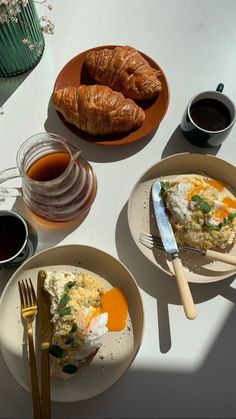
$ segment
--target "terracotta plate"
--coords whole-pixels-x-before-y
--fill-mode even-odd
[[[165,74],[158,64],[145,54],[139,51],[142,55],[149,63],[150,65],[156,69],[161,70],[162,74],[160,77],[162,84],[162,90],[156,98],[141,102],[138,104],[144,109],[146,116],[145,120],[140,128],[131,132],[113,136],[101,137],[95,137],[81,131],[71,124],[67,123],[64,119],[62,115],[58,112],[59,115],[69,128],[81,138],[87,141],[108,146],[116,146],[131,143],[146,138],[154,132],[164,117],[168,107],[169,101],[169,90]],[[71,59],[61,70],[55,82],[54,91],[60,89],[70,86],[78,87],[82,84],[95,84],[95,82],[89,75],[85,68],[84,61],[88,52],[92,50],[99,50],[105,48],[112,49],[116,47],[112,45],[105,46],[107,45],[90,49],[83,52]]]
[[[135,242],[143,254],[155,265],[169,275],[173,275],[173,267],[171,262],[162,250],[153,250],[146,247],[141,244],[138,239],[140,233],[144,232],[158,235],[158,231],[152,206],[150,194],[152,184],[154,179],[167,176],[172,176],[180,174],[191,174],[195,173],[204,174],[208,176],[222,181],[231,186],[231,188],[236,192],[236,167],[219,158],[213,156],[207,155],[188,153],[181,153],[181,154],[170,156],[160,161],[146,171],[139,179],[134,186],[130,195],[128,206],[128,221],[131,233]],[[185,276],[189,282],[198,283],[204,283],[218,281],[227,278],[236,273],[236,267],[216,260],[211,260],[202,255],[181,251],[180,256],[184,266]],[[230,250],[230,254],[236,256],[236,243]]]
[[[91,398],[107,389],[121,377],[132,363],[141,345],[143,333],[143,308],[142,301],[138,287],[133,277],[122,263],[108,254],[96,248],[80,245],[69,245],[55,247],[39,253],[28,260],[14,273],[3,292],[0,304],[0,346],[3,357],[8,368],[18,383],[26,389],[30,391],[30,373],[27,355],[26,337],[20,314],[20,305],[18,287],[18,280],[31,277],[36,290],[38,273],[40,269],[61,269],[69,271],[88,271],[101,278],[106,287],[116,286],[122,288],[127,298],[129,314],[126,327],[120,332],[108,332],[103,338],[101,347],[95,357],[82,373],[79,372],[66,381],[58,378],[51,378],[51,400],[63,402],[73,402]],[[42,364],[38,371],[42,371],[43,387],[45,382],[45,375],[43,371],[46,365],[43,352],[46,347],[46,340],[50,333],[50,327],[48,319],[48,296],[43,293],[40,284],[38,284],[38,292],[39,314],[36,321],[41,325],[35,329],[42,332],[36,334],[37,357],[40,365],[40,357]]]

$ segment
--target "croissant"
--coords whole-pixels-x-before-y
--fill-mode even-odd
[[[82,85],[78,87],[69,87],[56,91],[53,96],[53,103],[55,108],[62,113],[66,121],[74,125],[81,130],[93,135],[102,135],[117,134],[130,131],[141,126],[145,118],[145,114],[143,110],[130,99],[126,99],[121,93],[113,91],[108,86],[96,85]]]
[[[101,50],[93,50],[88,53],[85,59],[85,65],[88,72],[95,80],[98,84],[106,85],[115,90],[123,93],[125,97],[128,97],[134,100],[142,100],[149,99],[155,96],[160,92],[162,87],[161,82],[157,77],[161,75],[161,71],[152,68],[149,64],[135,48],[127,46],[110,49],[106,48]]]

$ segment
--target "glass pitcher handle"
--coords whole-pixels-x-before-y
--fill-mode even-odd
[[[20,177],[19,169],[17,167],[13,167],[0,172],[0,185],[6,181],[8,181],[8,180]],[[13,197],[22,196],[22,189],[20,188],[8,187],[4,187],[0,186],[0,197],[5,197],[5,198],[9,197]]]

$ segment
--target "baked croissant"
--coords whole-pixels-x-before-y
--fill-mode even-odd
[[[70,123],[74,124],[79,129],[93,135],[102,135],[117,134],[130,131],[141,126],[145,118],[145,114],[143,110],[130,99],[126,99],[121,93],[113,91],[108,86],[96,85],[82,85],[78,87],[69,87],[56,91],[53,96],[53,102],[56,109],[63,114],[64,118]]]
[[[142,100],[149,99],[155,96],[160,92],[162,87],[161,82],[158,78],[161,74],[161,71],[152,68],[149,64],[137,50],[129,46],[125,46],[112,49],[107,48],[100,50],[93,50],[88,53],[85,59],[86,68],[89,73],[95,80],[98,84],[106,85],[115,90],[123,93],[125,97],[128,97],[134,100]]]

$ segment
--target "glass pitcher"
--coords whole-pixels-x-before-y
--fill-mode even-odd
[[[22,183],[20,188],[4,187],[0,186],[0,197],[8,197],[21,196],[27,206],[34,214],[43,219],[48,221],[59,222],[70,221],[80,218],[86,214],[90,208],[95,198],[97,190],[97,184],[96,177],[90,164],[80,156],[81,151],[68,144],[64,138],[55,134],[49,133],[41,133],[33,136],[26,140],[19,148],[16,159],[17,167],[10,168],[0,172],[0,184],[10,179],[20,177]]]

